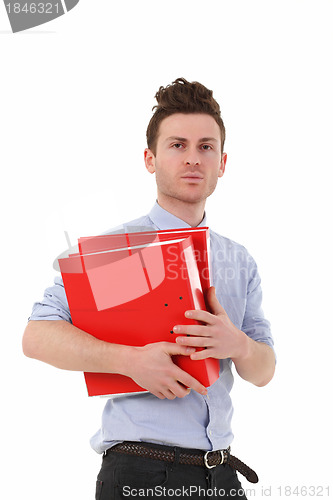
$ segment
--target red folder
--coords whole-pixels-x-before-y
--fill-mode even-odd
[[[192,237],[195,258],[199,272],[202,289],[204,293],[210,286],[209,263],[209,227],[197,227],[195,228],[187,228],[173,229],[115,234],[102,235],[91,237],[83,237],[78,239],[79,250],[81,255],[91,253],[107,251],[111,249],[117,249],[139,245],[146,245],[155,241],[165,241],[172,240],[176,238],[183,238]]]
[[[200,268],[207,271],[199,276],[197,264],[204,255],[207,230],[199,232],[190,230],[157,232],[136,233],[100,236],[92,238],[80,238],[79,243],[80,254],[76,254],[59,261],[72,319],[74,325],[102,340],[119,344],[139,346],[158,341],[175,341],[176,336],[171,329],[176,324],[187,324],[196,322],[185,318],[184,313],[186,309],[205,309],[201,281],[205,287],[209,286],[209,277],[207,270],[207,258],[201,261]],[[145,391],[128,377],[116,374],[84,373],[89,396],[137,392]],[[219,372],[219,360],[213,359],[194,361],[186,356],[175,356],[173,360],[207,387],[217,380]],[[193,233],[196,233],[197,249],[193,246]],[[188,238],[180,237],[192,233]]]

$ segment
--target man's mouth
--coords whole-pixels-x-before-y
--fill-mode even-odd
[[[203,177],[201,175],[193,173],[188,173],[181,177],[184,179],[194,181],[199,181],[203,180]]]

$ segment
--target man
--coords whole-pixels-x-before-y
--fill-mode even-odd
[[[229,447],[233,437],[231,430],[232,405],[229,393],[233,385],[232,362],[242,378],[258,386],[266,385],[274,375],[275,359],[269,324],[262,314],[260,280],[255,263],[243,247],[210,230],[211,279],[213,286],[207,291],[206,302],[209,311],[186,311],[186,316],[199,321],[199,325],[175,325],[174,330],[178,335],[176,343],[160,342],[139,347],[110,344],[99,340],[72,325],[62,281],[56,277],[54,286],[47,289],[43,300],[35,305],[23,338],[23,346],[25,354],[64,369],[92,372],[119,373],[130,377],[149,392],[138,395],[109,399],[104,409],[102,427],[91,440],[92,447],[99,453],[104,453],[102,467],[97,480],[96,498],[101,500],[137,496],[191,496],[196,499],[203,495],[245,497],[236,473],[237,459],[230,459]],[[158,103],[147,130],[148,147],[144,154],[146,169],[157,177],[157,202],[148,215],[130,222],[129,226],[150,226],[155,229],[206,226],[205,204],[225,170],[227,156],[224,150],[225,131],[219,107],[210,90],[197,82],[190,83],[178,78],[172,85],[160,88],[155,97]],[[173,363],[172,356],[177,354],[189,356],[194,360],[212,357],[220,360],[220,375],[218,380],[208,389]]]

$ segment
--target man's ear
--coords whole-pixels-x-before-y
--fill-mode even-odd
[[[218,177],[222,177],[224,175],[225,169],[227,158],[227,154],[225,153],[222,154],[221,163],[220,165]]]
[[[154,173],[155,171],[155,156],[152,151],[148,148],[147,147],[144,151],[144,158],[146,169],[149,171],[147,172]]]

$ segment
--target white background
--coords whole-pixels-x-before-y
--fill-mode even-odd
[[[1,64],[0,97],[1,216],[1,345],[1,499],[94,499],[94,486],[101,458],[90,449],[89,438],[99,427],[103,401],[87,397],[82,374],[62,371],[22,356],[21,339],[33,302],[41,298],[44,290],[53,280],[52,260],[67,246],[63,231],[67,230],[73,243],[77,236],[95,234],[147,212],[155,201],[155,180],[144,169],[145,132],[157,89],[179,77],[200,81],[213,91],[220,104],[227,131],[227,169],[207,207],[211,228],[245,245],[257,261],[262,278],[265,311],[272,324],[278,359],[276,377],[266,388],[254,388],[237,377],[233,393],[235,407],[233,452],[259,472],[260,483],[253,487],[244,480],[242,484],[256,496],[286,497],[284,486],[332,487],[331,462],[332,435],[331,431],[332,267],[331,247],[332,205],[332,87],[333,9],[331,1],[264,1],[128,0],[123,2],[82,0],[74,10],[52,22],[26,32],[12,34],[4,7],[0,4],[0,42]]]

